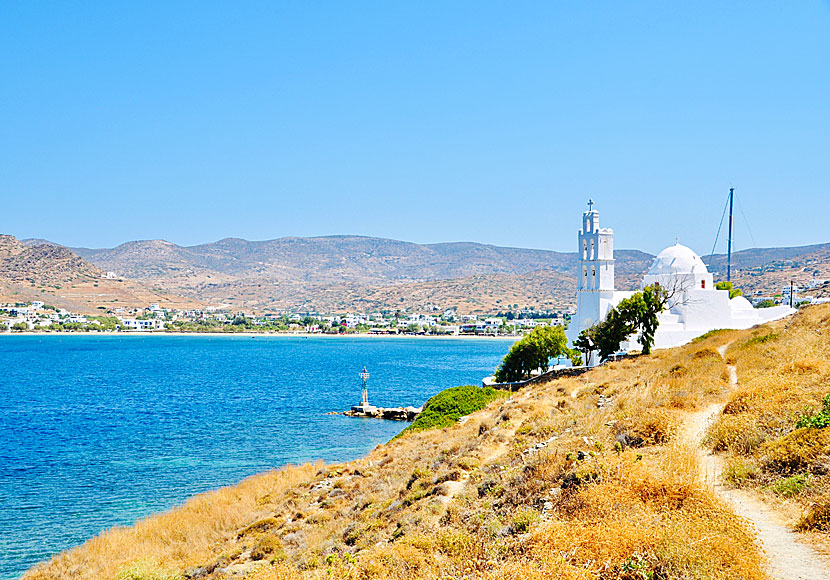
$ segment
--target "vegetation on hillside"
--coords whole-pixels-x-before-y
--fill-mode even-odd
[[[449,427],[457,422],[459,418],[469,415],[484,408],[493,401],[506,397],[508,393],[488,387],[480,387],[468,385],[446,389],[431,397],[426,403],[414,422],[405,429],[399,436],[412,431],[419,431],[428,429]]]
[[[795,503],[801,510],[799,526],[803,528],[830,531],[830,403],[830,306],[812,306],[805,308],[794,318],[756,329],[730,346],[726,356],[737,366],[739,386],[710,430],[708,440],[711,448],[725,455],[730,482],[735,486],[751,488]]]
[[[631,336],[636,334],[638,342],[642,345],[642,354],[650,354],[658,324],[658,316],[666,307],[673,294],[672,289],[667,289],[657,284],[653,284],[623,300],[609,310],[604,320],[587,329],[583,330],[574,342],[574,346],[585,353],[586,359],[589,352],[598,352],[600,361],[605,361],[620,350],[621,344]]]
[[[116,528],[28,573],[25,580],[119,578],[139,569],[149,578],[250,578],[256,580],[288,580],[342,578],[395,580],[436,578],[630,580],[732,579],[759,580],[766,578],[751,530],[701,482],[695,446],[683,439],[689,414],[729,398],[722,420],[742,420],[713,428],[711,442],[720,441],[746,465],[756,461],[751,485],[766,486],[797,498],[813,493],[827,455],[824,447],[829,428],[795,427],[800,418],[822,414],[820,401],[829,391],[830,308],[808,308],[793,321],[754,331],[721,331],[686,346],[607,364],[581,375],[530,385],[447,427],[410,431],[348,464],[292,467],[250,478],[237,486],[198,496],[180,508],[124,528]],[[733,397],[727,366],[718,349],[731,344],[726,357],[737,365],[742,386]],[[815,510],[807,521],[823,526],[823,512]],[[803,402],[813,400],[812,410],[806,412]],[[766,470],[775,476],[760,482]]]
[[[720,281],[715,284],[715,290],[728,290],[730,299],[734,298],[738,296],[742,296],[743,294],[742,290],[734,287],[731,281]]]
[[[574,364],[581,364],[581,358],[579,352],[568,348],[565,333],[561,326],[538,326],[512,346],[495,373],[495,378],[499,383],[521,381],[530,378],[534,371],[546,372],[550,364],[550,360],[568,356]]]

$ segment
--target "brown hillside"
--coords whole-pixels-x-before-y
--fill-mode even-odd
[[[573,303],[576,254],[469,243],[420,244],[359,236],[330,236],[314,238],[283,238],[265,241],[253,241],[231,238],[197,246],[183,247],[160,240],[132,242],[110,249],[75,249],[81,254],[104,269],[119,272],[153,286],[215,304],[230,304],[235,307],[256,310],[283,309],[341,312],[370,309],[415,309],[456,307],[460,312],[489,312],[509,303],[540,308],[569,306]],[[652,257],[641,252],[621,250],[617,254],[617,274],[622,287],[637,286]]]
[[[102,277],[103,272],[67,248],[53,244],[25,245],[12,236],[2,235],[0,239],[0,301],[13,303],[40,300],[52,305],[80,313],[93,314],[119,307],[145,307],[154,302],[171,307],[192,307],[200,305],[198,301],[177,296],[159,289],[149,289],[135,282],[121,279],[109,280]]]
[[[81,258],[65,247],[53,245],[38,245],[40,246],[25,247],[18,253],[12,254],[0,260],[0,276],[13,282],[27,282],[42,286],[75,282],[101,278],[102,272],[96,267]]]

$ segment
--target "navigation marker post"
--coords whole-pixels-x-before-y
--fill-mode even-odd
[[[362,393],[360,406],[364,409],[366,409],[369,407],[368,396],[368,390],[367,385],[370,374],[364,365],[362,372],[358,374],[362,381]]]

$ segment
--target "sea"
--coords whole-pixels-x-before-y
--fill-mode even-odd
[[[319,460],[338,462],[357,458],[396,435],[406,423],[328,415],[329,411],[343,411],[360,401],[361,381],[357,374],[367,367],[370,403],[379,406],[421,406],[430,396],[447,387],[476,383],[492,372],[511,345],[511,339],[375,337],[92,335],[0,336],[0,580],[17,579],[32,566],[115,525],[128,525],[145,516],[177,506],[194,494],[237,483],[247,476],[289,464]]]

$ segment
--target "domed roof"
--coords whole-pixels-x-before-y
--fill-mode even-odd
[[[665,249],[656,256],[648,272],[648,275],[659,276],[669,275],[698,274],[705,274],[709,272],[701,259],[694,251],[687,247],[679,244],[676,244]]]
[[[745,297],[741,296],[736,296],[729,301],[731,307],[733,311],[753,311],[753,306]]]

